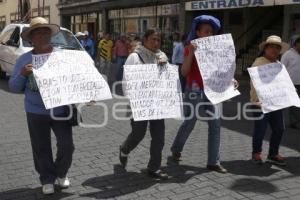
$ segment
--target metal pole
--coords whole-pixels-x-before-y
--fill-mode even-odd
[[[40,0],[38,0],[38,16],[40,16]]]
[[[43,0],[43,6],[42,15],[44,18],[44,14],[45,4],[45,0]]]
[[[19,0],[18,14],[18,21],[20,21],[23,17],[23,13],[22,4],[22,0]]]

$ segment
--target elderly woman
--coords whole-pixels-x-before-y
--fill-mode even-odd
[[[119,156],[120,162],[124,168],[127,166],[128,157],[130,152],[135,149],[145,136],[147,129],[149,123],[150,127],[150,132],[152,140],[150,146],[150,157],[147,168],[146,170],[143,170],[147,175],[155,179],[161,179],[163,180],[168,179],[168,175],[164,172],[160,170],[162,158],[162,151],[164,146],[165,136],[165,128],[164,119],[154,120],[135,121],[131,118],[131,126],[132,130],[124,142],[120,147]],[[167,63],[168,59],[164,52],[160,51],[161,39],[161,35],[159,30],[155,29],[150,29],[145,32],[143,39],[143,45],[138,46],[133,53],[131,53],[126,61],[125,65],[150,64],[162,64]]]
[[[267,162],[278,165],[284,166],[286,163],[283,157],[279,153],[279,148],[285,127],[284,128],[283,112],[282,110],[279,110],[264,114],[261,112],[254,112],[253,114],[256,119],[254,123],[254,129],[252,141],[252,148],[253,146],[252,155],[252,161],[257,164],[263,164],[262,155],[262,148],[263,140],[267,129],[268,123],[272,130],[270,141],[269,154],[268,152]],[[254,62],[252,66],[253,67],[279,62],[278,60],[281,53],[287,48],[287,44],[283,42],[280,37],[274,35],[268,37],[266,41],[261,43],[259,47],[261,52],[261,54]],[[257,96],[255,89],[251,83],[250,99],[253,103],[255,108],[259,110],[261,109],[261,104]]]
[[[54,184],[57,179],[59,185],[63,188],[69,187],[70,183],[66,175],[71,165],[74,148],[72,134],[72,128],[68,120],[54,120],[49,109],[47,110],[43,102],[32,73],[32,56],[35,55],[51,53],[54,49],[50,43],[52,36],[59,32],[60,28],[59,26],[52,24],[48,24],[47,20],[40,17],[32,19],[29,28],[22,32],[21,36],[23,39],[31,42],[33,46],[33,50],[24,54],[18,59],[14,68],[14,71],[9,81],[10,90],[14,92],[19,93],[24,91],[25,95],[25,109],[27,118],[27,122],[31,141],[35,169],[39,173],[42,186],[42,192],[45,194],[50,194],[54,193]],[[68,116],[69,110],[67,106],[62,106],[54,109],[52,113],[57,117],[63,117]],[[57,140],[57,148],[56,161],[53,160],[51,144],[51,128],[53,131]]]

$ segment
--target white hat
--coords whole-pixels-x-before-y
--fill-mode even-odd
[[[272,44],[279,45],[281,48],[281,52],[280,52],[281,54],[288,50],[289,49],[289,45],[287,43],[283,42],[282,41],[280,37],[275,35],[271,35],[273,36],[269,36],[266,41],[262,42],[259,46],[259,50],[262,51],[263,51],[266,45],[268,44]]]
[[[77,32],[75,35],[75,37],[85,36],[85,34],[81,32]]]
[[[51,31],[51,35],[55,35],[56,34],[60,31],[60,27],[58,25],[54,24],[49,24],[48,21],[44,18],[40,17],[36,17],[31,20],[29,28],[28,28],[21,33],[21,37],[25,40],[30,41],[30,35],[31,31],[32,31],[38,28],[42,28],[46,27],[50,29]]]
[[[89,35],[89,32],[87,30],[82,33],[87,36]]]

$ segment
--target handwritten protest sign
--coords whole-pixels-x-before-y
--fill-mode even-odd
[[[95,101],[113,98],[112,97],[108,85],[94,66],[92,59],[83,51],[61,50],[56,50],[49,54],[33,55],[33,73],[46,109],[50,109],[56,107],[69,104],[90,102],[91,100]]]
[[[129,98],[134,120],[136,121],[145,120],[150,120],[170,118],[182,118],[182,99],[181,88],[178,73],[178,66],[167,64],[163,66],[159,66],[155,64],[145,64],[143,65],[124,65],[124,79],[123,88],[127,97]]]
[[[261,102],[261,105],[263,113],[267,113],[273,111],[279,110],[287,107],[294,106],[300,107],[300,101],[299,97],[296,92],[296,90],[286,69],[285,66],[279,63],[273,63],[261,66],[248,68],[248,71],[260,102]]]
[[[203,81],[205,94],[212,104],[217,104],[232,98],[240,94],[238,90],[234,89],[233,79],[236,67],[235,58],[236,57],[234,44],[232,38],[231,34],[226,34],[222,35],[214,36],[202,38],[191,41],[191,43],[195,43],[197,46],[195,53],[196,58]]]

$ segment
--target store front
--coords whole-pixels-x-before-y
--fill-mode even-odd
[[[180,7],[179,4],[168,4],[166,5],[149,6],[145,7],[133,8],[110,10],[108,12],[108,17],[110,26],[109,31],[115,36],[119,35],[120,33],[124,33],[128,35],[142,35],[148,28],[155,27],[159,28],[165,35],[169,35],[173,32],[179,31],[179,11]]]

